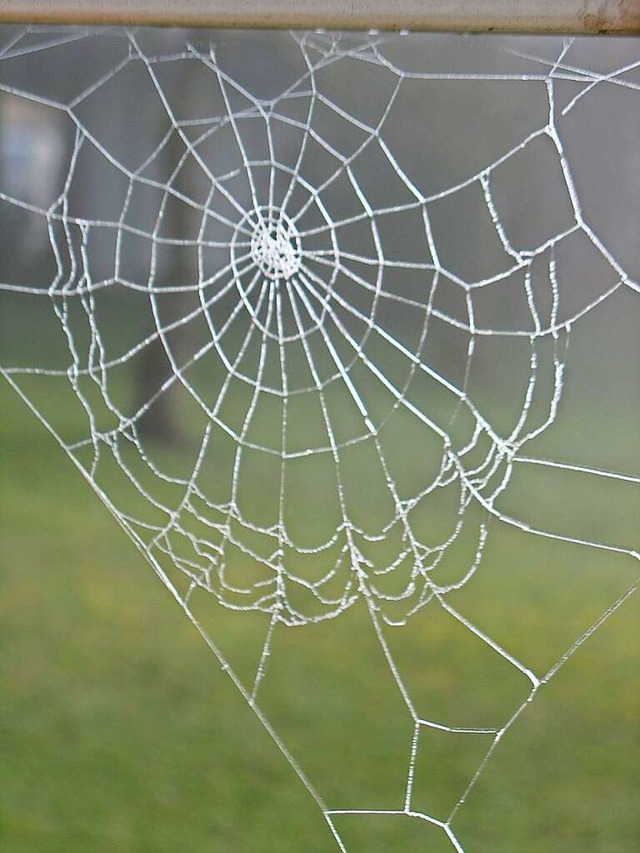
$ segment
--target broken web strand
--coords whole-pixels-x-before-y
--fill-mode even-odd
[[[585,95],[598,83],[636,89],[638,85],[621,77],[638,67],[638,62],[602,76],[566,63],[572,40],[565,40],[547,71],[531,74],[427,74],[400,70],[385,54],[385,36],[293,35],[307,69],[275,100],[259,100],[222,68],[212,47],[207,55],[193,46],[163,57],[144,52],[135,33],[127,33],[130,54],[69,105],[45,102],[68,115],[77,129],[64,192],[47,211],[2,193],[2,199],[46,218],[59,272],[48,291],[73,363],[66,369],[3,367],[3,373],[42,420],[46,419],[20,387],[21,376],[67,377],[88,418],[90,436],[70,443],[54,429],[56,437],[174,594],[323,811],[339,848],[346,849],[333,819],[341,815],[407,815],[440,827],[455,849],[463,850],[452,823],[503,737],[550,678],[637,588],[637,581],[595,621],[544,675],[539,675],[450,603],[447,596],[465,586],[478,573],[491,524],[502,523],[535,535],[638,559],[634,549],[539,528],[498,508],[517,464],[548,466],[638,484],[638,477],[526,456],[522,449],[559,419],[571,327],[623,287],[637,292],[638,285],[586,221],[557,126],[556,80],[581,82]],[[341,616],[358,601],[364,601],[373,629],[413,725],[404,795],[396,809],[338,808],[324,801],[260,709],[261,686],[269,671],[274,632],[279,625],[301,626]],[[493,80],[544,85],[548,102],[548,120],[492,163],[458,183],[429,195],[408,175],[384,138],[385,125],[404,80]],[[387,642],[385,626],[403,625],[432,601],[530,681],[529,694],[503,724],[494,728],[464,728],[421,717]],[[529,250],[515,249],[495,201],[491,180],[501,165],[541,137],[553,143],[571,201],[574,223]],[[131,173],[76,117],[76,107],[133,61],[141,63],[157,91],[171,129],[139,169]],[[506,270],[469,282],[445,266],[431,224],[432,204],[478,184],[500,243],[512,262]],[[413,785],[422,727],[453,733],[491,735],[491,745],[450,814],[441,819],[413,806]],[[530,343],[528,374],[516,423],[505,437],[475,403],[469,385],[477,340],[497,336],[521,337]],[[325,454],[333,460],[341,522],[329,537],[313,548],[299,547],[286,529],[287,466],[291,460]],[[136,424],[162,394],[179,383],[208,419],[193,466],[187,476],[168,476],[151,456]],[[257,610],[271,617],[252,685],[247,689],[189,606],[197,590],[208,590],[227,608]],[[400,409],[442,442],[441,463],[435,477],[407,499],[388,465],[380,434]],[[585,234],[619,279],[568,319],[561,319],[556,248],[577,232]],[[186,132],[190,122],[177,118],[155,70],[163,64],[186,60],[203,65],[217,80],[224,111],[194,138]],[[397,78],[377,124],[354,117],[321,91],[317,79],[326,68],[347,61],[385,68]],[[80,156],[89,145],[129,179],[127,199],[117,223],[75,216],[68,201]],[[156,331],[116,358],[110,357],[101,336],[96,298],[115,283],[149,295]],[[373,446],[394,511],[373,535],[351,519],[342,453],[364,441]],[[161,341],[172,373],[140,409],[125,415],[111,396],[109,370],[127,362],[153,341]],[[123,235],[133,230],[151,241],[153,254],[148,283],[128,281],[118,273],[112,280],[93,281],[90,239],[102,227],[117,230],[116,266],[120,262]],[[473,292],[493,286],[520,270],[531,327],[508,330],[483,327],[475,318]],[[275,523],[267,526],[243,517],[240,509],[245,457],[256,451],[279,458]],[[469,334],[464,372],[460,385],[430,365],[423,355],[433,317]],[[451,534],[430,546],[412,526],[411,512],[423,499],[459,483],[458,517]],[[378,222],[407,212],[418,215],[430,258],[420,262],[387,257]],[[229,502],[211,502],[202,484],[213,431],[219,428],[236,442]],[[167,519],[161,525],[121,510],[99,482],[100,459],[110,452],[139,496]],[[409,198],[383,207],[370,201],[357,173],[358,159],[372,149],[380,152]],[[439,584],[436,571],[463,530],[470,505],[484,509],[473,558],[457,580]],[[292,452],[289,445],[292,400],[301,395],[314,395],[320,405],[323,442]],[[159,246],[194,248],[198,257],[197,283],[156,288]],[[178,199],[203,218],[195,240],[164,237],[161,227],[166,204]],[[129,203],[139,186],[151,186],[164,196],[152,233],[128,224]],[[315,128],[315,114],[321,105],[363,136],[350,153],[343,154]],[[253,589],[230,582],[225,554],[230,544],[273,574],[273,580],[258,581]],[[189,378],[191,368],[212,352],[223,364],[227,374],[212,406]],[[221,128],[229,129],[239,154],[236,165],[219,176],[199,150]],[[184,489],[178,506],[165,503],[137,478],[122,448],[132,444],[156,479]],[[178,135],[185,149],[167,184],[145,177],[145,168],[164,147],[171,133]],[[211,338],[182,360],[174,353],[169,335],[202,315]],[[424,375],[456,401],[445,420],[416,401],[411,385]],[[412,346],[390,327],[382,305],[392,303],[422,313],[420,328]],[[306,580],[286,554],[326,554],[341,541],[340,558],[313,582]],[[272,445],[251,438],[266,395],[281,404],[280,435]],[[341,438],[334,425],[330,394],[338,383],[360,424],[355,436]],[[382,541],[400,524],[403,545],[380,573],[362,546]],[[212,187],[204,204],[174,186],[185,163],[193,163]],[[427,276],[429,295],[421,300],[392,289],[391,272],[409,269]],[[89,376],[120,425],[110,431],[102,430],[80,382]],[[225,420],[224,406],[237,381],[250,386],[250,400],[239,430]],[[546,258],[551,302],[548,324],[539,310],[531,272],[535,258]],[[310,139],[338,164],[316,184],[303,174]],[[366,393],[352,377],[358,367],[392,400],[387,415],[373,417]],[[172,291],[195,293],[198,302],[177,319],[165,322],[157,301]],[[443,280],[459,286],[465,294],[466,322],[436,305]],[[280,161],[275,136],[278,121],[303,135],[293,165]],[[360,211],[347,215],[332,211],[324,196],[341,180],[351,188]],[[262,122],[267,144],[261,158],[248,153],[241,121]],[[371,253],[343,246],[345,229],[365,222],[370,227]],[[406,376],[398,382],[372,354],[378,344],[406,361]],[[553,380],[551,392],[544,392],[538,342],[553,338]],[[86,359],[70,318],[74,299],[81,306],[91,331]],[[322,605],[320,614],[303,611],[289,599],[290,583],[303,587]],[[408,557],[413,567],[400,593],[384,592],[379,580],[402,567]],[[237,524],[248,534],[271,537],[274,549],[267,556],[243,542]],[[299,358],[307,367],[306,381],[295,385],[290,346],[297,341]],[[229,250],[229,262],[209,272],[206,252],[211,249]],[[304,119],[288,116],[282,108],[295,99],[309,101]],[[249,318],[236,353],[224,348],[246,313]],[[167,559],[190,580],[182,593],[164,564]],[[234,178],[246,175],[247,207],[234,195]],[[537,426],[530,424],[533,406],[546,396],[546,415]],[[5,283],[2,289],[46,298],[44,290]],[[174,548],[172,534],[184,535],[193,552],[187,557]],[[211,241],[206,234],[210,219],[232,236]],[[454,432],[465,416],[472,420],[471,433],[463,443]],[[350,570],[339,594],[325,592],[347,565]],[[210,531],[211,542],[189,529],[193,518]],[[355,286],[371,301],[354,300],[342,282]],[[5,58],[20,51],[19,35],[5,47]],[[328,237],[325,249],[306,249],[308,241]],[[78,459],[87,446],[94,450],[89,468]],[[277,176],[283,174],[286,188],[276,201]],[[307,197],[293,213],[293,200],[300,189]],[[252,373],[247,353],[257,346],[257,362]],[[321,224],[301,225],[311,209]],[[488,448],[473,464],[467,463],[488,439]],[[264,168],[269,172],[266,191],[257,179]],[[224,298],[238,291],[235,305],[225,309]],[[563,116],[580,101],[578,95],[561,111]],[[386,608],[406,601],[403,614]],[[252,595],[246,607],[231,598]],[[4,87],[14,97],[25,97],[16,87]],[[220,196],[227,204],[223,213],[215,207]]]

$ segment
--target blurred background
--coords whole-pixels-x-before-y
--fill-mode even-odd
[[[204,554],[174,532],[149,545],[166,509],[202,454],[206,406],[223,399],[218,418],[232,432],[211,441],[200,473],[209,506],[237,505],[247,529],[273,526],[282,505],[271,456],[282,451],[283,411],[271,399],[298,392],[290,411],[286,447],[318,450],[287,472],[286,523],[299,547],[319,548],[337,527],[335,460],[319,450],[328,440],[308,364],[320,374],[346,480],[345,499],[365,545],[392,524],[383,477],[361,448],[362,416],[335,377],[337,361],[347,365],[380,435],[394,481],[406,500],[437,475],[443,449],[430,431],[395,413],[393,398],[354,359],[348,335],[460,449],[476,425],[446,387],[459,388],[498,435],[530,435],[522,455],[627,475],[607,478],[540,465],[517,465],[504,493],[485,481],[482,496],[495,501],[497,518],[462,497],[458,483],[437,488],[414,525],[421,542],[454,541],[434,575],[458,612],[541,677],[636,580],[639,509],[640,387],[637,285],[640,266],[639,47],[638,40],[415,36],[382,39],[374,54],[366,37],[253,33],[41,29],[31,32],[5,26],[0,34],[0,366],[67,446],[183,595],[201,562],[223,552],[213,533]],[[2,383],[0,434],[0,636],[2,640],[0,843],[6,851],[322,851],[336,848],[320,810],[205,643],[56,441],[7,381]],[[468,851],[631,851],[638,836],[638,607],[636,594],[579,648],[508,732],[452,825]],[[328,612],[293,588],[287,590],[289,623],[276,628],[257,703],[329,808],[403,809],[413,726],[361,599],[328,621],[309,621]],[[388,647],[421,715],[448,726],[502,728],[529,694],[529,681],[432,600],[407,617],[410,605],[389,609]],[[316,287],[303,321],[285,304],[278,328],[254,284],[243,215],[274,203],[298,212],[303,241],[314,239]],[[189,603],[249,691],[260,661],[273,600],[263,597],[264,565],[241,550],[225,554],[234,591],[204,584]],[[420,737],[413,807],[444,820],[466,789],[491,739],[430,729]],[[344,817],[335,823],[349,851],[451,850],[442,831],[420,820]],[[315,323],[328,310],[342,328],[333,362]],[[371,551],[371,573],[392,563],[399,547],[391,535]],[[314,579],[318,563],[291,547],[285,569]],[[272,333],[268,359],[243,346],[254,326]],[[246,454],[234,477],[235,433],[264,452]],[[448,384],[414,378],[413,352]],[[615,548],[609,550],[533,535],[526,527]],[[536,317],[559,332],[531,345]],[[478,570],[467,577],[487,523],[490,530]],[[552,137],[546,75],[554,68]],[[372,127],[384,143],[359,149]],[[260,388],[250,429],[250,387]],[[392,351],[371,324],[402,345]],[[336,181],[336,151],[349,163]],[[118,436],[101,451],[91,437]],[[428,197],[428,229],[417,196]],[[173,382],[176,363],[187,381]],[[187,533],[204,535],[186,518]]]

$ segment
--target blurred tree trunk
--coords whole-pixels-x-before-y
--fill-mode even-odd
[[[144,349],[135,378],[135,404],[136,410],[147,404],[154,396],[158,395],[151,406],[137,420],[138,433],[141,439],[176,447],[185,441],[185,425],[181,422],[179,402],[180,381],[177,377],[175,367],[180,368],[188,358],[188,325],[179,325],[157,337]],[[194,284],[193,254],[197,251],[194,246],[158,246],[158,266],[156,278],[153,285],[157,292],[156,307],[159,324],[162,330],[166,330],[187,314],[193,299],[191,290],[162,294],[162,288]],[[169,193],[162,215],[162,235],[173,240],[184,239],[195,241],[197,232],[196,212]],[[197,89],[190,78],[191,63],[185,63],[167,95],[170,104],[197,97]],[[176,128],[163,152],[162,172],[166,178],[172,174],[185,155],[185,142]],[[172,183],[173,188],[179,183],[180,192],[193,198],[199,193],[190,191],[196,181],[203,177],[190,154],[184,161]],[[158,332],[154,325],[147,333]]]

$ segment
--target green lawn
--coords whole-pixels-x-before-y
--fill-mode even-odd
[[[0,609],[1,679],[0,848],[7,853],[225,851],[268,853],[337,850],[318,807],[175,602],[44,429],[5,383],[0,389],[2,473],[0,497]],[[468,853],[533,853],[540,851],[631,853],[640,837],[640,782],[637,770],[640,705],[638,682],[638,595],[582,646],[508,733],[453,826]],[[327,802],[338,807],[402,808],[411,725],[363,608],[357,608],[321,626],[278,631],[261,700],[270,720]],[[633,561],[558,545],[494,524],[482,572],[451,601],[540,673],[633,581]],[[465,724],[502,724],[526,694],[526,680],[441,611],[426,609],[405,628],[389,633],[390,648],[424,716]],[[421,741],[414,802],[428,812],[442,815],[457,801],[486,746],[486,739],[431,731]],[[351,852],[452,851],[439,831],[418,820],[344,817],[337,825]],[[240,673],[254,664],[261,619],[216,611],[211,600],[207,616]]]

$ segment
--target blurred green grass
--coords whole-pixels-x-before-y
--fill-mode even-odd
[[[131,853],[150,851],[326,851],[336,849],[318,808],[191,625],[46,431],[4,382],[0,390],[2,471],[0,498],[0,639],[2,650],[0,849],[15,853],[86,850]],[[466,850],[485,853],[550,851],[616,853],[634,850],[640,830],[637,760],[639,705],[637,656],[638,607],[637,596],[598,631],[562,669],[510,731],[453,826]],[[402,808],[410,729],[391,677],[361,610],[317,627],[278,633],[262,703],[281,736],[330,805],[357,808],[372,803]],[[510,649],[544,669],[631,581],[634,567],[608,556],[540,542],[510,529],[494,528],[483,570],[454,600]],[[434,718],[507,719],[527,691],[513,668],[483,661],[469,634],[430,610],[391,638],[393,652],[421,708]],[[416,779],[416,805],[435,812],[457,800],[477,762],[477,745],[448,737],[426,737]],[[345,818],[336,823],[351,851],[450,850],[441,832],[419,821]],[[251,619],[215,611],[211,602],[210,622],[223,628],[228,655],[242,667],[256,644]]]

